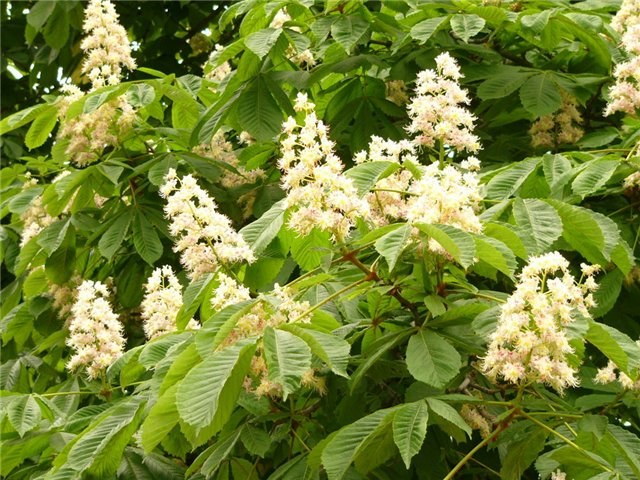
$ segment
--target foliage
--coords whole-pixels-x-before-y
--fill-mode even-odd
[[[628,56],[610,22],[620,2],[597,1],[451,2],[308,0],[213,2],[117,2],[116,7],[132,41],[138,69],[113,85],[91,89],[82,73],[82,2],[3,3],[3,76],[9,64],[26,76],[3,86],[0,258],[2,262],[0,417],[3,478],[269,478],[273,479],[412,478],[561,478],[640,479],[640,338],[638,245],[640,188],[631,181],[640,169],[638,116],[604,115],[614,67]],[[555,327],[567,338],[563,358],[578,380],[558,386],[539,374],[515,381],[485,369],[495,336],[531,267],[556,252],[568,262],[555,274],[572,288],[571,320]],[[469,99],[482,168],[449,141],[422,142],[407,133],[421,112],[406,112],[428,69],[441,69],[445,51],[462,67],[461,83]],[[105,311],[123,325],[93,343],[118,359],[104,364],[97,355],[89,372],[67,369],[71,357],[83,353],[73,336],[99,332]],[[428,220],[428,202],[445,180],[452,182],[441,199],[464,204],[455,214]],[[100,284],[101,299],[75,296],[86,279]],[[84,91],[55,92],[58,70]],[[160,316],[170,325],[148,340],[149,322]],[[400,205],[401,213],[377,212],[379,204]],[[540,285],[549,285],[556,269],[546,268]],[[537,332],[535,314],[521,331]],[[154,269],[165,266],[163,280],[152,281]]]

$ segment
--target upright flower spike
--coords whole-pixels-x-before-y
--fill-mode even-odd
[[[146,338],[152,339],[169,332],[176,331],[176,317],[183,303],[181,286],[171,266],[164,266],[154,270],[152,274],[148,279],[145,288],[145,296],[141,305],[142,310],[141,315],[144,322],[143,326]],[[186,328],[198,328],[199,324],[192,318]]]
[[[170,169],[165,179],[166,183],[160,188],[160,193],[167,201],[164,210],[167,217],[171,222],[169,227],[171,234],[177,239],[173,250],[181,254],[181,262],[189,275],[193,279],[210,272],[216,272],[235,263],[242,262],[252,263],[255,259],[254,253],[239,233],[232,228],[229,218],[218,212],[214,202],[205,190],[200,187],[193,176],[187,175],[179,179],[174,169]]]
[[[368,217],[369,213],[368,204],[358,196],[356,188],[351,180],[343,174],[344,166],[334,152],[334,143],[329,139],[327,126],[317,117],[314,111],[315,105],[309,101],[305,94],[298,94],[294,107],[296,111],[305,113],[304,125],[299,125],[293,117],[289,117],[283,125],[284,134],[281,143],[282,156],[277,164],[283,173],[281,183],[288,194],[285,200],[285,205],[291,212],[289,227],[301,235],[307,235],[315,228],[330,232],[334,241],[341,242],[346,239],[357,218]]]
[[[116,85],[120,83],[122,76],[122,67],[132,70],[136,68],[135,62],[131,55],[131,50],[125,29],[118,22],[119,17],[115,10],[114,6],[110,0],[90,0],[85,10],[85,16],[83,26],[83,30],[87,35],[81,43],[81,47],[87,56],[82,67],[82,72],[88,75],[92,83],[92,89],[97,89],[107,85]]]
[[[89,379],[95,379],[101,376],[112,363],[123,354],[125,342],[123,335],[123,327],[108,301],[109,291],[104,283],[87,280],[78,287],[76,300],[71,309],[72,316],[69,326],[70,334],[66,342],[75,352],[67,364],[67,368],[72,371],[82,367],[86,369]]]
[[[479,138],[473,134],[475,116],[471,114],[467,108],[459,105],[470,103],[467,91],[461,88],[458,82],[462,75],[456,61],[445,51],[436,58],[436,70],[425,70],[419,73],[416,84],[416,94],[408,105],[408,112],[411,122],[407,129],[410,133],[417,135],[415,140],[418,144],[434,147],[438,141],[442,145],[447,145],[459,152],[467,151],[475,154],[481,149]]]
[[[564,329],[579,316],[590,317],[588,308],[595,306],[592,293],[598,287],[592,276],[599,270],[598,266],[582,265],[583,282],[577,283],[568,269],[569,263],[559,252],[553,252],[537,257],[531,258],[528,265],[523,268],[517,288],[502,307],[496,331],[490,337],[491,341],[487,353],[482,362],[482,370],[492,381],[500,378],[517,385],[526,385],[532,383],[545,383],[561,393],[568,387],[577,386],[576,370],[569,365],[567,355],[573,352]]]

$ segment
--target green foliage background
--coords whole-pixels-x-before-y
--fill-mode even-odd
[[[613,65],[625,57],[609,23],[620,2],[611,1],[348,1],[122,2],[115,4],[130,38],[140,46],[134,53],[139,68],[120,85],[90,93],[70,107],[65,120],[89,112],[122,93],[139,109],[135,130],[86,169],[73,167],[56,139],[58,78],[68,77],[80,85],[82,2],[2,2],[1,245],[2,275],[0,397],[1,476],[12,479],[126,478],[417,479],[456,478],[548,478],[557,467],[576,479],[640,478],[640,404],[637,392],[592,382],[596,371],[611,359],[634,380],[640,371],[640,292],[638,276],[639,190],[622,190],[622,180],[638,170],[639,118],[603,115]],[[404,223],[376,229],[361,224],[341,251],[321,233],[299,238],[286,227],[279,177],[277,136],[298,91],[308,92],[348,168],[373,135],[394,139],[405,138],[406,110],[387,99],[385,81],[403,80],[411,87],[419,70],[434,67],[434,58],[446,50],[461,64],[482,144],[483,236],[444,226],[423,226],[424,238],[437,238],[454,260],[441,262],[400,241],[409,229]],[[225,329],[245,313],[242,304],[214,313],[208,306],[214,284],[209,277],[185,285],[185,304],[177,321],[181,328],[194,313],[204,325],[198,333],[179,331],[145,343],[139,315],[143,286],[154,267],[169,264],[179,269],[157,190],[169,168],[196,175],[258,254],[259,261],[236,272],[255,295],[292,281],[315,309],[311,325],[266,329],[263,338],[217,351]],[[513,289],[516,275],[529,257],[559,249],[576,267],[584,261],[603,265],[593,322],[581,324],[574,347],[581,358],[581,385],[561,396],[540,385],[528,385],[521,398],[510,385],[492,385],[476,368],[503,301]],[[116,310],[127,329],[127,353],[108,369],[105,382],[91,382],[64,369],[71,352],[65,344],[66,331],[48,296],[49,283],[64,284],[75,274],[94,280],[114,279]],[[562,90],[576,98],[583,114],[585,135],[575,144],[534,150],[528,132],[534,120],[559,110]],[[219,181],[226,165],[191,152],[221,128],[226,129],[243,167],[263,168],[268,175],[254,184],[226,190]],[[268,353],[284,349],[274,369],[287,374],[288,399],[258,398],[241,390],[240,384],[259,340]],[[39,194],[49,213],[60,218],[20,248],[21,215]],[[236,72],[214,90],[201,69],[216,42],[227,47],[217,63],[231,62]],[[459,415],[463,404],[478,406],[493,421],[490,442]],[[328,384],[324,397],[301,386],[299,363],[317,366]],[[352,168],[346,173],[366,193],[384,173],[384,165]],[[319,64],[302,69],[289,60],[288,48],[311,49]],[[284,6],[292,19],[281,29],[269,28],[270,19]],[[249,191],[257,197],[247,218],[236,200]],[[241,147],[235,135],[247,130],[258,142]],[[23,190],[27,170],[40,180],[38,186]],[[95,192],[108,199],[100,208],[92,201]],[[53,183],[54,176],[70,171],[63,181]]]

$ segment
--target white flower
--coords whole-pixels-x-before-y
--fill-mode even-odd
[[[473,134],[475,117],[464,107],[458,105],[470,103],[466,90],[460,87],[458,79],[462,77],[457,62],[445,51],[436,58],[437,71],[425,70],[418,74],[416,86],[416,95],[408,105],[408,114],[412,121],[407,130],[411,133],[418,135],[415,139],[417,143],[431,147],[435,146],[437,140],[442,145],[447,145],[461,153],[465,150],[474,153],[478,152],[481,148],[478,137]]]
[[[230,305],[232,305],[247,300],[251,298],[249,289],[239,284],[234,279],[223,273],[219,273],[217,277],[219,282],[218,287],[214,290],[214,294],[211,299],[211,305],[214,310],[219,311]]]
[[[170,265],[154,269],[145,286],[145,296],[141,304],[141,316],[144,322],[143,326],[146,338],[152,339],[169,332],[176,331],[176,317],[183,304],[181,286]],[[192,318],[187,325],[188,329],[199,328],[199,324]]]
[[[92,90],[108,85],[120,84],[122,74],[122,67],[126,67],[131,70],[135,69],[136,65],[131,55],[130,44],[125,30],[118,22],[119,16],[110,0],[90,0],[85,10],[85,17],[83,25],[83,30],[87,35],[81,43],[81,48],[85,53],[86,57],[82,67],[82,72],[88,74],[92,84]]]
[[[166,198],[165,213],[170,220],[169,231],[177,239],[173,250],[181,254],[181,262],[191,278],[194,279],[206,273],[218,271],[221,267],[240,262],[253,262],[256,257],[241,235],[232,228],[229,218],[218,212],[214,202],[205,190],[200,187],[193,176],[188,175],[179,180],[174,169],[170,169],[165,179],[166,183],[160,188],[160,194]]]
[[[103,283],[86,280],[78,287],[76,300],[71,309],[71,318],[67,343],[75,352],[67,364],[67,368],[72,371],[85,366],[89,379],[97,378],[118,358],[122,355],[124,350],[125,340],[122,334],[123,328],[112,308],[108,301],[109,291]]]
[[[586,297],[598,286],[591,282],[578,285],[568,269],[569,263],[559,252],[552,252],[531,259],[520,275],[520,280],[513,293],[502,307],[496,331],[491,335],[487,353],[482,361],[482,369],[491,380],[502,378],[508,382],[520,385],[535,382],[549,385],[562,394],[566,387],[577,386],[576,370],[567,363],[567,354],[573,353],[565,332],[566,326],[575,320],[576,315],[588,316]],[[599,268],[585,265],[582,272],[588,272],[587,281]]]

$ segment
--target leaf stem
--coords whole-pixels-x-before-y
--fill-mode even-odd
[[[500,434],[505,427],[504,424],[501,423],[489,436],[485,438],[464,456],[454,467],[447,475],[443,480],[449,480],[453,479],[456,473],[469,461],[470,461],[474,454],[487,445]]]

